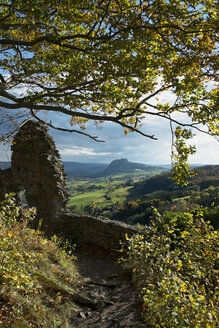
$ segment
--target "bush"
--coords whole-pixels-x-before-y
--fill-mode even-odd
[[[76,258],[72,254],[72,248],[68,242],[64,242],[55,236],[50,241],[45,237],[42,232],[33,230],[28,227],[28,223],[35,218],[35,209],[26,210],[16,205],[11,195],[6,195],[5,201],[0,204],[0,310],[0,326],[6,328],[20,327],[25,328],[29,327],[36,328],[42,327],[46,328],[53,327],[69,327],[68,323],[68,319],[72,311],[72,301],[69,296],[74,289],[78,278],[75,264],[71,260]]]
[[[218,232],[214,230],[209,224],[204,221],[202,212],[201,211],[195,215],[188,213],[165,213],[162,217],[156,212],[156,220],[151,226],[147,227],[144,233],[135,235],[131,237],[126,236],[127,242],[122,245],[123,256],[119,259],[125,269],[132,269],[134,281],[138,288],[140,297],[143,301],[143,306],[146,322],[154,327],[177,328],[175,327],[203,328],[218,327],[217,315],[218,315],[216,292],[216,280],[217,276],[216,265],[216,261],[218,246]]]
[[[35,216],[35,209],[23,210],[15,205],[14,198],[7,194],[5,201],[1,203],[0,214],[0,258],[1,262],[0,269],[0,284],[4,284],[17,286],[19,288],[31,288],[33,281],[27,269],[27,263],[31,263],[34,265],[39,260],[33,253],[32,255],[26,251],[26,244],[30,236],[26,233],[30,231],[33,235],[34,230],[27,230],[27,225]],[[33,241],[37,243],[37,240]]]
[[[216,229],[219,229],[219,205],[217,206],[216,206],[212,208],[206,208],[206,207],[202,209],[204,214],[205,220],[206,221],[210,221],[211,225]]]

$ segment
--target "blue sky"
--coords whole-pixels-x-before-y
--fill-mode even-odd
[[[53,130],[51,133],[54,138],[63,160],[67,161],[90,162],[97,162],[108,163],[115,159],[126,158],[130,161],[148,164],[169,164],[171,161],[170,157],[171,153],[171,142],[172,140],[169,123],[168,121],[154,116],[149,116],[144,119],[142,124],[141,131],[150,135],[154,135],[159,140],[153,140],[142,136],[136,133],[130,133],[126,135],[121,127],[113,123],[105,122],[98,128],[91,122],[89,122],[85,131],[93,135],[98,135],[100,139],[106,141],[103,143],[98,143],[84,136],[77,134],[71,134]],[[194,130],[196,136],[189,142],[196,145],[197,150],[196,154],[190,157],[189,160],[192,164],[219,164],[219,142],[212,137]],[[69,127],[69,117],[65,117],[61,114],[53,114],[52,118],[57,125]],[[175,95],[170,91],[165,91],[159,97],[160,103],[173,103],[175,100]],[[188,117],[183,114],[175,114],[175,118],[184,123],[188,123]]]
[[[171,140],[171,136],[169,128],[169,123],[155,117],[151,117],[144,121],[141,130],[146,133],[153,134],[159,139],[157,141],[146,138],[136,133],[130,133],[126,136],[121,127],[111,123],[103,123],[98,130],[93,123],[89,121],[86,132],[95,135],[99,135],[100,139],[106,141],[103,143],[98,143],[84,136],[77,134],[72,134],[55,130],[49,130],[54,139],[63,161],[90,162],[95,162],[108,163],[115,159],[126,158],[131,161],[147,164],[166,164],[170,163]],[[196,136],[189,142],[196,145],[197,149],[197,153],[189,158],[191,163],[195,164],[219,164],[219,144],[214,138],[196,131]],[[56,114],[52,117],[55,123],[65,127],[69,127],[69,117],[65,117],[60,114]],[[0,161],[5,161],[10,160],[10,146],[0,146]]]
[[[90,162],[97,162],[108,163],[115,159],[122,158],[126,158],[131,161],[148,164],[161,164],[170,163],[171,141],[171,135],[169,127],[169,123],[153,117],[149,122],[145,121],[141,129],[144,133],[154,134],[158,139],[157,141],[146,138],[136,133],[129,133],[128,135],[124,135],[122,128],[112,123],[104,123],[98,131],[91,122],[86,130],[90,132],[94,135],[99,135],[101,139],[105,141],[104,143],[98,143],[83,136],[75,134],[71,135],[57,131],[51,131],[51,133],[54,138],[63,160],[69,161]],[[190,141],[197,146],[197,153],[189,159],[191,163],[210,164],[219,164],[219,144],[214,138],[200,132]]]
[[[170,164],[171,142],[171,135],[168,121],[155,116],[151,116],[144,119],[141,129],[141,131],[149,135],[154,134],[159,140],[152,140],[135,133],[130,133],[126,135],[121,127],[112,123],[106,122],[101,125],[98,129],[92,122],[88,122],[85,132],[95,136],[98,135],[100,139],[106,142],[100,143],[94,141],[89,138],[76,133],[72,134],[55,130],[49,130],[54,139],[63,161],[90,162],[110,163],[113,159],[126,158],[130,161],[148,164]],[[189,162],[193,164],[219,164],[219,142],[212,137],[194,130],[196,135],[189,143],[196,145],[197,153],[189,158]],[[70,117],[59,113],[45,114],[43,118],[53,122],[54,125],[66,128],[70,128]],[[0,161],[6,161],[10,160],[10,145],[2,146],[0,143]],[[160,101],[164,103],[174,101],[174,95],[170,92],[161,94]],[[176,114],[175,118],[184,123],[189,121],[186,117],[181,114]]]

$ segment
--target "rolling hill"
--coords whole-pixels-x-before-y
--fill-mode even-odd
[[[106,177],[112,175],[127,173],[133,173],[140,170],[143,171],[151,172],[155,170],[157,170],[157,173],[160,173],[164,171],[165,170],[164,168],[155,166],[142,164],[133,162],[130,162],[126,159],[115,159],[117,160],[113,160],[102,172],[97,175],[100,177]]]
[[[156,175],[148,179],[143,180],[135,183],[133,188],[130,190],[131,198],[144,198],[148,194],[155,192],[161,191],[166,192],[178,192],[186,190],[190,188],[194,188],[194,186],[199,186],[200,190],[209,187],[210,185],[219,186],[219,165],[207,165],[195,169],[197,174],[189,180],[189,184],[183,188],[179,185],[175,184],[172,178],[171,173],[167,172],[159,175]]]
[[[65,172],[67,175],[68,179],[70,179],[76,177],[91,177],[100,173],[108,166],[108,164],[100,163],[89,163],[73,162],[69,162],[63,161]]]
[[[150,173],[156,171],[155,175],[167,170],[165,168],[156,166],[142,164],[138,163],[130,162],[126,159],[115,159],[110,164],[104,163],[86,163],[76,162],[64,161],[63,163],[66,175],[68,179],[77,178],[92,178],[105,177],[129,173],[135,173],[138,171],[144,171]],[[10,162],[1,162],[1,168],[4,169],[10,167]]]

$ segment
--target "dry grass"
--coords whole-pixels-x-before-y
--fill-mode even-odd
[[[28,227],[28,221],[32,219],[34,215],[34,210],[20,212],[20,208],[16,207],[11,196],[7,198],[0,208],[0,327],[5,328],[31,327],[35,328],[42,327],[69,327],[68,318],[73,314],[75,306],[71,298],[71,294],[74,290],[74,288],[80,278],[77,272],[77,268],[75,264],[75,257],[69,254],[69,247],[65,245],[64,249],[60,247],[60,239],[47,240],[42,232],[33,230]]]

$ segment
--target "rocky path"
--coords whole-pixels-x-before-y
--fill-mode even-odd
[[[75,311],[75,315],[71,319],[71,325],[75,328],[123,328],[146,328],[146,325],[143,323],[139,309],[140,307],[134,290],[129,279],[122,273],[118,265],[115,264],[116,260],[113,256],[100,251],[99,252],[87,248],[77,252],[78,260],[78,269],[83,278],[81,283],[76,291],[81,298],[76,301],[81,304]]]

